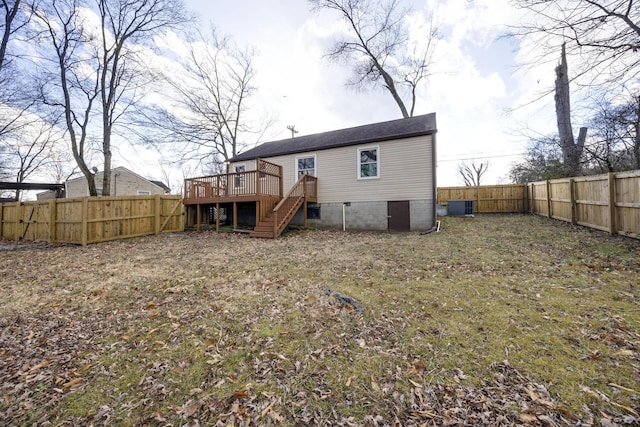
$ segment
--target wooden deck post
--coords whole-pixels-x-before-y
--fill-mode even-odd
[[[303,227],[306,228],[307,226],[307,203],[308,187],[307,189],[308,184],[307,175],[305,175],[305,177],[303,187]]]
[[[278,223],[277,219],[278,215],[277,212],[274,212],[273,219],[273,238],[276,239],[277,239],[278,235]]]
[[[233,202],[233,229],[236,230],[237,228],[237,202]]]
[[[305,196],[303,206],[303,219],[304,217],[303,223],[303,227],[306,228],[307,226],[307,199]]]
[[[215,229],[217,233],[219,231],[220,219],[220,204],[218,203],[216,203],[216,208],[215,206],[216,211],[215,220],[216,220],[215,225]]]
[[[616,222],[616,185],[615,174],[610,172],[608,175],[608,188],[609,192],[608,196],[609,212],[609,231],[610,235],[614,235],[617,231]]]
[[[258,199],[259,200],[261,193],[261,181],[260,177],[261,171],[260,173],[261,167],[261,159],[257,158],[259,159],[256,159],[256,164],[255,181],[256,195]]]
[[[255,219],[255,227],[256,225],[256,228],[260,221],[260,201],[259,198],[256,202]]]
[[[201,216],[201,206],[202,205],[198,204],[196,206],[196,231],[200,232]]]

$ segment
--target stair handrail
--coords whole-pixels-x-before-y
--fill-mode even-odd
[[[305,174],[300,177],[283,198],[276,206],[273,210],[274,232],[274,238],[277,238],[284,228],[278,218],[278,214],[280,209],[287,204],[290,198],[296,198],[289,208],[289,209],[283,217],[283,223],[293,209],[297,209],[299,200],[304,198],[306,194],[306,181],[308,175]],[[293,193],[301,188],[302,190],[301,194],[297,195]]]

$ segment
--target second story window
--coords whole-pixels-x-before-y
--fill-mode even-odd
[[[296,157],[297,178],[299,179],[302,175],[307,175],[316,176],[316,159],[315,155],[311,155],[313,156]]]
[[[358,148],[358,179],[362,179],[379,178],[379,174],[380,170],[379,165],[379,147],[371,147],[367,148]]]

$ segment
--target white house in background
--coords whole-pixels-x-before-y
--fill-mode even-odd
[[[124,167],[117,167],[112,169],[111,174],[111,196],[140,195],[161,195],[170,193],[170,188],[160,181],[147,179]],[[89,196],[88,186],[84,175],[65,182],[65,198],[72,198]],[[102,195],[102,190],[103,172],[95,172],[95,179],[98,195]],[[43,200],[54,197],[53,192],[44,192],[37,195],[38,200]]]
[[[206,218],[233,220],[233,227],[253,230],[252,235],[259,237],[276,237],[287,223],[309,224],[319,228],[343,228],[351,230],[375,230],[408,231],[427,230],[434,226],[436,217],[436,114],[424,115],[266,143],[230,158],[228,174],[187,179],[185,183],[185,204],[187,208],[187,220],[199,226]]]

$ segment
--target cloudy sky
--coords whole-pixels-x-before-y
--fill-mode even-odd
[[[414,12],[409,18],[416,35],[423,29],[431,12],[442,36],[436,47],[431,78],[420,88],[416,114],[437,113],[438,186],[463,185],[457,169],[461,161],[489,161],[490,166],[482,184],[507,183],[510,164],[521,158],[527,142],[520,132],[527,127],[541,133],[553,132],[555,124],[552,95],[532,105],[527,104],[553,83],[555,59],[534,69],[517,67],[526,59],[525,48],[512,39],[499,37],[507,31],[507,25],[517,25],[520,13],[510,7],[507,0],[406,0]],[[338,15],[329,11],[313,12],[305,0],[236,0],[232,2],[217,0],[185,0],[186,6],[198,16],[203,32],[213,23],[221,33],[231,36],[239,46],[252,46],[258,51],[254,63],[257,73],[255,84],[258,90],[251,102],[252,107],[278,119],[267,139],[281,139],[290,136],[287,125],[293,125],[303,135],[400,118],[401,114],[389,94],[379,89],[359,93],[344,85],[351,72],[347,65],[329,61],[322,56],[345,26]]]

